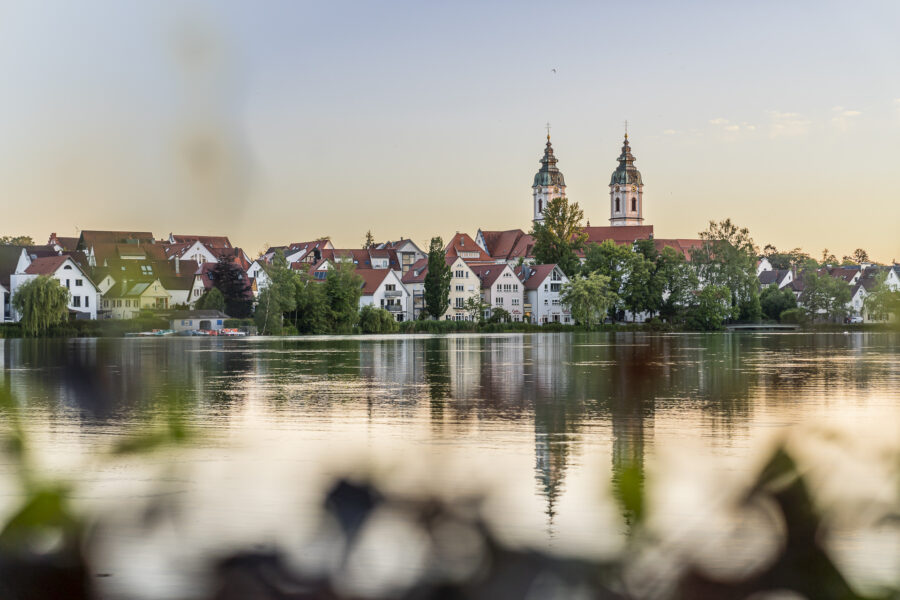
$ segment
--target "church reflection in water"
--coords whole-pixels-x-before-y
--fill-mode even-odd
[[[0,384],[15,392],[24,409],[51,424],[69,420],[102,433],[108,425],[129,423],[140,413],[152,412],[158,391],[173,388],[183,397],[186,414],[197,422],[227,427],[245,404],[256,401],[282,418],[302,422],[311,416],[338,422],[364,402],[368,416],[388,422],[416,415],[435,439],[451,440],[471,429],[471,423],[510,423],[504,430],[525,430],[533,422],[535,488],[545,501],[548,526],[552,528],[564,492],[567,472],[590,441],[609,439],[613,485],[627,469],[642,474],[661,414],[691,413],[689,429],[706,428],[713,443],[726,443],[746,428],[755,407],[764,401],[770,408],[794,402],[800,393],[812,394],[826,386],[845,395],[896,385],[896,349],[889,339],[855,336],[704,336],[628,334],[549,334],[467,335],[366,338],[285,338],[258,340],[138,339],[76,340],[8,340],[0,343]]]

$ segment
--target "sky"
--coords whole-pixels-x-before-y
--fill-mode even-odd
[[[788,250],[798,246],[818,258],[826,247],[839,257],[861,246],[883,263],[900,256],[900,2],[346,2],[204,1],[152,3],[105,1],[0,2],[0,233],[27,234],[42,242],[52,232],[73,237],[79,229],[149,230],[156,234],[226,234],[254,256],[262,247],[330,236],[338,247],[359,247],[369,229],[379,241],[409,236],[424,248],[432,235],[531,227],[533,178],[542,155],[548,121],[570,199],[579,203],[592,225],[604,225],[609,216],[609,179],[621,147],[625,121],[644,184],[644,216],[658,237],[694,237],[712,220],[730,219],[749,228],[756,243]]]

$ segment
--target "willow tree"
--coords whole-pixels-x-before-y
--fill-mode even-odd
[[[610,278],[595,271],[586,277],[577,277],[562,286],[561,300],[563,304],[569,307],[572,316],[578,324],[583,325],[589,328],[602,321],[607,312],[617,298],[617,294],[609,288]]]
[[[12,299],[13,306],[20,317],[20,321],[23,333],[27,336],[38,336],[47,332],[50,327],[65,322],[68,317],[68,308],[69,294],[68,290],[60,285],[59,281],[49,276],[42,275],[20,285]]]

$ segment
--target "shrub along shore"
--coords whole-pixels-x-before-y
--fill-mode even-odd
[[[330,335],[341,336],[367,334],[440,334],[463,333],[547,333],[596,331],[605,332],[711,333],[729,333],[725,330],[713,332],[668,324],[658,320],[652,320],[646,323],[604,323],[589,328],[584,326],[558,323],[540,325],[519,322],[503,323],[480,323],[473,321],[444,321],[421,320],[398,323],[396,329],[389,331],[366,330],[358,326],[350,332]],[[109,338],[122,337],[128,334],[169,328],[168,322],[158,318],[139,318],[131,320],[76,321],[53,327],[39,337],[46,338]],[[801,326],[797,332],[900,332],[900,323],[865,323],[861,324],[818,324]],[[12,339],[25,337],[19,323],[0,324],[0,339]],[[249,319],[229,319],[224,325],[229,328],[244,328],[253,327],[253,321]],[[310,336],[322,334],[299,334],[288,327],[280,334],[266,337]]]

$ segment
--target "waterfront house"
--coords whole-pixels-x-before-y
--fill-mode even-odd
[[[570,310],[562,301],[561,296],[562,286],[569,282],[568,278],[558,266],[554,264],[544,265],[524,265],[516,270],[516,274],[523,284],[525,291],[525,303],[524,312],[526,319],[533,323],[544,324],[553,322],[572,323]]]
[[[490,257],[494,263],[507,263],[514,267],[521,263],[530,263],[534,261],[532,253],[535,240],[532,236],[519,229],[500,231],[487,231],[479,229],[476,234],[475,241]]]
[[[428,258],[422,258],[414,263],[402,276],[402,282],[410,292],[412,304],[412,318],[417,320],[426,307],[424,297],[425,286],[424,285],[425,277],[428,271]]]
[[[508,263],[504,262],[499,264],[477,265],[470,265],[471,270],[480,279],[481,295],[482,300],[487,306],[484,310],[484,318],[490,318],[498,308],[504,310],[509,314],[512,321],[522,321],[524,317],[524,293],[522,283]]]
[[[413,317],[410,312],[411,298],[409,291],[403,283],[398,272],[391,269],[357,269],[355,273],[363,279],[362,294],[359,301],[359,307],[370,305],[384,309],[390,312],[396,321],[401,322],[409,320]]]
[[[450,240],[445,247],[445,256],[449,258],[459,258],[467,262],[478,263],[493,263],[492,257],[467,234],[457,232]]]
[[[463,257],[458,256],[446,256],[445,260],[451,269],[451,276],[449,298],[450,304],[442,319],[446,320],[465,321],[478,319],[466,306],[467,299],[481,297],[481,285],[480,280]],[[479,248],[482,254],[487,255]]]
[[[40,276],[49,276],[57,280],[61,286],[65,287],[69,291],[68,309],[75,318],[82,319],[97,319],[97,288],[88,276],[71,257],[64,255],[33,258],[27,257],[27,266],[20,260],[17,271],[10,276],[10,296],[14,297],[19,287],[25,283]],[[19,317],[13,308],[10,312],[12,319],[17,321]]]
[[[161,311],[170,308],[170,294],[157,277],[151,281],[131,282],[124,280],[120,283],[114,284],[102,297],[100,310],[103,319],[128,319],[138,317],[142,310]]]

